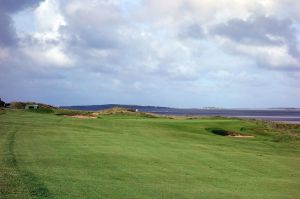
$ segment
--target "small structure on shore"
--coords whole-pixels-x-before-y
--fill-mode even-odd
[[[39,105],[37,104],[26,104],[25,107],[26,111],[28,109],[38,109],[39,107]]]

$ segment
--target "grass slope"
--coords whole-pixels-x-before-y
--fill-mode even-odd
[[[298,136],[299,128],[293,128],[287,135],[279,129],[262,123],[235,119],[199,119],[181,120],[162,118],[148,118],[132,116],[103,116],[97,119],[81,119],[64,117],[53,114],[38,113],[26,111],[0,111],[0,198],[175,198],[273,198],[300,198],[300,146]],[[237,138],[215,135],[208,130],[214,128],[254,135],[256,138]]]

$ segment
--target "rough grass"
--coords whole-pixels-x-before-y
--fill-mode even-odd
[[[90,115],[94,112],[86,111],[76,110],[62,109],[57,109],[54,111],[56,115]]]
[[[41,108],[37,109],[29,109],[25,111],[36,113],[52,113],[56,112],[52,109]]]
[[[0,109],[0,115],[3,114],[7,113],[5,112],[7,111],[1,108]]]
[[[254,198],[279,198],[300,198],[300,173],[299,169],[300,159],[300,142],[294,135],[297,131],[291,131],[293,135],[287,140],[275,140],[279,136],[284,136],[284,132],[274,127],[259,122],[222,118],[208,119],[186,119],[149,118],[126,116],[109,116],[97,119],[88,119],[84,120],[59,116],[54,114],[41,114],[25,111],[8,111],[0,116],[0,198],[140,198]],[[216,135],[206,129],[217,129],[255,135],[254,139],[242,139]]]
[[[107,109],[100,111],[97,112],[99,118],[107,116],[111,116],[124,117],[128,118],[129,117],[137,117],[142,118],[140,117],[147,118],[157,118],[159,117],[155,115],[150,113],[140,112],[135,112],[135,110],[123,108],[121,107],[112,107],[114,108]]]

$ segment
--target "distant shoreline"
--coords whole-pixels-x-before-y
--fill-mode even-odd
[[[62,106],[61,108],[80,110],[93,111],[97,111],[106,109],[114,107],[120,107],[132,109],[137,110],[141,112],[147,112],[156,114],[160,115],[175,116],[197,116],[204,117],[217,116],[228,117],[243,118],[264,120],[278,122],[290,123],[295,124],[300,124],[300,108],[272,108],[258,109],[244,108],[246,109],[238,108],[231,108],[233,109],[225,108],[206,108],[202,109],[198,108],[176,108],[153,106],[148,106],[128,105],[110,104],[105,105],[98,105],[76,106]]]

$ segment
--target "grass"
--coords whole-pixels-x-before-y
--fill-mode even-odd
[[[143,117],[120,115],[110,115],[95,119],[83,119],[64,117],[52,113],[42,114],[35,112],[18,110],[10,111],[0,110],[0,198],[139,198],[248,198],[273,198],[300,198],[300,144],[298,127],[284,126],[288,133],[282,130],[282,126],[266,124],[262,122],[220,118],[190,119],[147,118]],[[218,129],[256,136],[250,139],[221,136],[212,133],[210,129]]]
[[[147,118],[156,118],[159,116],[150,113],[138,112],[135,111],[135,110],[123,108],[121,107],[115,107],[108,109],[97,112],[99,114],[98,116],[99,118],[106,117],[116,117],[121,118],[119,117],[132,118],[142,118],[140,117]]]
[[[53,111],[56,113],[54,114],[59,115],[90,115],[93,113],[89,111],[74,110],[64,109],[57,109]]]

